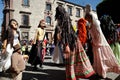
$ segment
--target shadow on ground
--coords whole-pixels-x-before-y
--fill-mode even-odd
[[[43,69],[45,68],[41,69],[40,68],[36,70],[32,69],[34,68],[30,66],[27,66],[25,72],[23,72],[23,79],[21,80],[65,80],[65,71],[63,70],[49,69]],[[51,64],[51,66],[56,66],[52,64]],[[49,66],[50,66],[50,65],[49,64]]]

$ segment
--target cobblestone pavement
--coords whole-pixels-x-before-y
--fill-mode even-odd
[[[51,60],[51,56],[46,56],[45,61],[43,65],[44,68],[42,69],[39,68],[38,70],[33,70],[33,68],[30,64],[26,64],[26,66],[27,66],[25,71],[23,73],[23,79],[21,80],[65,80],[65,69],[64,65],[60,65],[52,63]],[[115,73],[109,73],[108,72],[107,77],[106,79],[101,79],[101,78],[97,76],[93,76],[89,79],[78,79],[81,80],[120,80],[120,75]],[[12,80],[10,79],[4,79],[6,78],[0,75],[0,80]]]

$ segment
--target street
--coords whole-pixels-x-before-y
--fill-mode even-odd
[[[64,65],[54,64],[51,60],[51,56],[46,56],[45,59],[43,66],[43,69],[40,69],[36,71],[33,70],[33,67],[29,64],[27,64],[27,67],[23,74],[23,80],[65,80],[65,69]]]
[[[51,60],[51,56],[46,56],[45,59],[43,66],[44,68],[37,71],[33,71],[31,66],[29,65],[31,64],[27,64],[27,67],[23,74],[23,80],[65,80],[65,69],[64,65],[62,65],[54,64]],[[78,79],[81,80],[120,80],[120,75],[115,73],[109,73],[108,72],[107,77],[106,79],[100,79],[99,77],[95,76],[93,76],[89,79]]]
[[[48,56],[48,54],[45,58],[45,60],[43,66],[45,68],[41,69],[39,67],[39,70],[33,70],[33,67],[29,64],[27,62],[26,67],[26,68],[24,72],[23,73],[23,79],[21,80],[65,80],[65,66],[63,65],[54,64],[51,60],[51,56]],[[107,77],[106,79],[101,79],[101,78],[97,76],[93,76],[88,79],[78,79],[81,80],[120,80],[120,75],[115,73],[109,73],[108,72]],[[0,80],[12,80],[8,78],[6,79],[4,75],[3,77],[0,73]]]

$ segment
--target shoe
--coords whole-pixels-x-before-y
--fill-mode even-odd
[[[37,71],[35,70],[38,70],[37,66],[35,66],[34,65],[33,70]]]
[[[43,66],[41,65],[38,66],[43,69]]]

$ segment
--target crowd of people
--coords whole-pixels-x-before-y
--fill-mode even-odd
[[[66,80],[78,80],[79,78],[83,78],[87,79],[94,75],[97,75],[103,78],[106,78],[106,74],[109,72],[114,72],[120,74],[120,26],[118,23],[116,30],[117,40],[112,44],[108,43],[111,39],[106,38],[106,34],[104,34],[103,29],[101,27],[103,23],[98,19],[97,14],[95,14],[92,10],[91,6],[88,3],[85,8],[85,12],[86,12],[84,17],[79,19],[77,25],[77,31],[74,30],[72,25],[70,16],[66,11],[64,7],[59,5],[56,9],[55,19],[57,23],[55,27],[54,40],[54,44],[55,46],[52,55],[51,53],[53,63],[58,64],[65,64]],[[27,46],[25,41],[21,46],[20,39],[20,34],[18,30],[18,23],[15,19],[11,19],[9,22],[8,29],[4,32],[4,36],[2,44],[2,56],[3,60],[0,66],[0,70],[3,72],[7,72],[7,70],[10,74],[10,77],[14,80],[22,80],[22,73],[25,69],[26,62],[27,62],[33,66],[35,66],[33,68],[34,70],[38,70],[38,65],[42,70],[43,66],[44,60],[46,53],[46,48],[48,41],[45,35],[46,35],[46,29],[45,31],[46,24],[44,19],[41,19],[38,25],[38,27],[36,31],[34,39],[29,42],[29,46],[28,44]],[[8,56],[5,58],[3,57]]]

